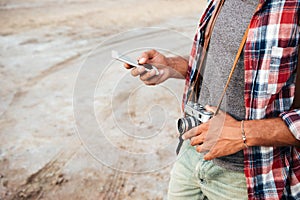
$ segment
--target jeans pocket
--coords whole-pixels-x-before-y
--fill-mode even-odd
[[[297,61],[297,53],[298,47],[288,47],[284,48],[280,47],[274,47],[276,46],[272,47],[272,48],[270,64],[269,68],[268,83],[267,93],[270,94],[276,94],[280,92],[282,88],[286,83],[287,81],[291,76],[296,67]]]

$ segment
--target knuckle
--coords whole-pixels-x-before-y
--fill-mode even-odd
[[[203,126],[204,130],[207,130],[209,127],[209,123],[204,123]]]
[[[153,78],[153,76],[150,72],[146,72],[146,73],[140,76],[141,80],[144,81],[148,81]]]
[[[150,51],[149,49],[149,53],[154,54],[158,53],[157,52],[155,49],[151,49]]]
[[[142,58],[149,59],[149,56],[150,58],[153,53],[152,50],[148,50],[150,51],[146,51],[141,54],[139,58],[140,60]]]
[[[140,75],[140,80],[145,82],[146,80],[147,82],[147,78],[148,79],[146,74],[142,75]]]
[[[139,59],[144,58],[148,58],[148,53],[147,52],[143,52],[139,57]]]

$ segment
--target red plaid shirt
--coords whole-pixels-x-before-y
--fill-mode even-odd
[[[251,21],[247,41],[244,48],[245,82],[245,100],[246,114],[245,119],[254,120],[276,117],[281,117],[286,123],[290,130],[297,139],[300,140],[300,109],[290,109],[293,102],[295,87],[295,80],[300,30],[298,23],[300,11],[300,0],[260,0],[262,7],[256,12],[255,12]],[[300,199],[300,149],[292,146],[286,147],[251,147],[244,151],[245,159],[244,164],[244,169],[247,182],[249,199],[265,199],[269,200],[282,199]],[[190,58],[183,101],[185,103],[190,93],[190,87],[194,82],[198,70],[195,57],[200,57],[206,51],[202,48],[206,26],[209,21],[214,10],[219,1],[215,0],[210,0],[200,20]]]

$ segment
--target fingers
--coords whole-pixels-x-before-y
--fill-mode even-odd
[[[141,64],[145,64],[149,62],[149,60],[151,60],[154,56],[158,54],[159,53],[155,50],[150,50],[146,52],[143,52],[141,55],[141,56],[138,57],[138,63]],[[124,63],[124,66],[126,69],[130,69],[134,67],[128,64],[129,63]]]
[[[166,77],[163,70],[159,70],[159,75],[155,75],[153,76],[149,79],[143,82],[147,85],[156,85],[162,83],[165,79],[166,81]],[[156,74],[156,71],[155,72]]]
[[[145,82],[146,81],[150,80],[151,79],[155,76],[156,76],[156,71],[153,69],[148,72],[140,75],[140,79]]]
[[[192,146],[199,145],[203,143],[205,139],[203,135],[202,134],[197,136],[196,136],[192,138],[191,137],[191,142],[190,143]]]
[[[212,160],[218,157],[220,157],[232,154],[232,153],[227,154],[225,153],[224,155],[224,152],[226,152],[226,149],[225,151],[221,149],[219,148],[214,147],[212,148],[205,154],[203,158],[205,159],[203,160]]]
[[[133,69],[132,68],[131,75],[135,77],[138,76],[139,76],[146,72],[146,71],[145,67],[141,66],[139,67],[137,67]]]
[[[182,135],[182,138],[183,140],[190,139],[198,135],[202,134],[202,133],[207,131],[208,129],[208,123],[204,123],[198,126],[193,128]]]
[[[215,156],[210,152],[209,152],[204,156],[204,160],[211,160],[215,158]],[[197,151],[198,151],[198,150],[197,149]]]
[[[131,75],[135,77],[140,76],[140,80],[144,82],[147,85],[155,85],[161,83],[164,79],[164,70],[159,70],[159,75],[156,74],[156,70],[152,69],[149,71],[146,70],[145,67],[141,66],[139,67],[137,67],[131,70]]]
[[[155,57],[155,56],[158,52],[155,50],[148,50],[150,51],[143,52],[139,58],[138,59],[138,63],[141,64],[145,64],[150,60]]]
[[[134,67],[126,63],[124,63],[124,67],[127,69],[130,69]]]
[[[141,81],[142,81],[147,85],[155,85],[163,82],[167,79],[168,79],[170,74],[167,67],[165,59],[165,56],[164,56],[155,50],[150,50],[140,54],[142,55],[138,58],[138,62],[141,66],[137,67],[133,67],[127,64],[123,64],[125,68],[128,69],[132,68],[131,72],[132,76],[137,77],[139,76]],[[152,65],[155,61],[155,66],[156,68],[149,70],[149,68],[145,68],[147,64]]]
[[[145,82],[149,81],[155,77],[157,77],[156,73],[157,72],[153,69],[149,71],[146,70],[145,67],[142,66],[132,69],[131,74],[135,77],[140,76],[140,81],[141,79],[144,83]]]

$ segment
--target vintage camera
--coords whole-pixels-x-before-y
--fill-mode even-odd
[[[214,113],[210,111],[207,111],[201,104],[192,102],[193,101],[188,101],[185,107],[185,117],[183,118],[178,119],[177,124],[178,131],[180,134],[181,135],[183,134],[194,127],[206,122],[214,115]]]

